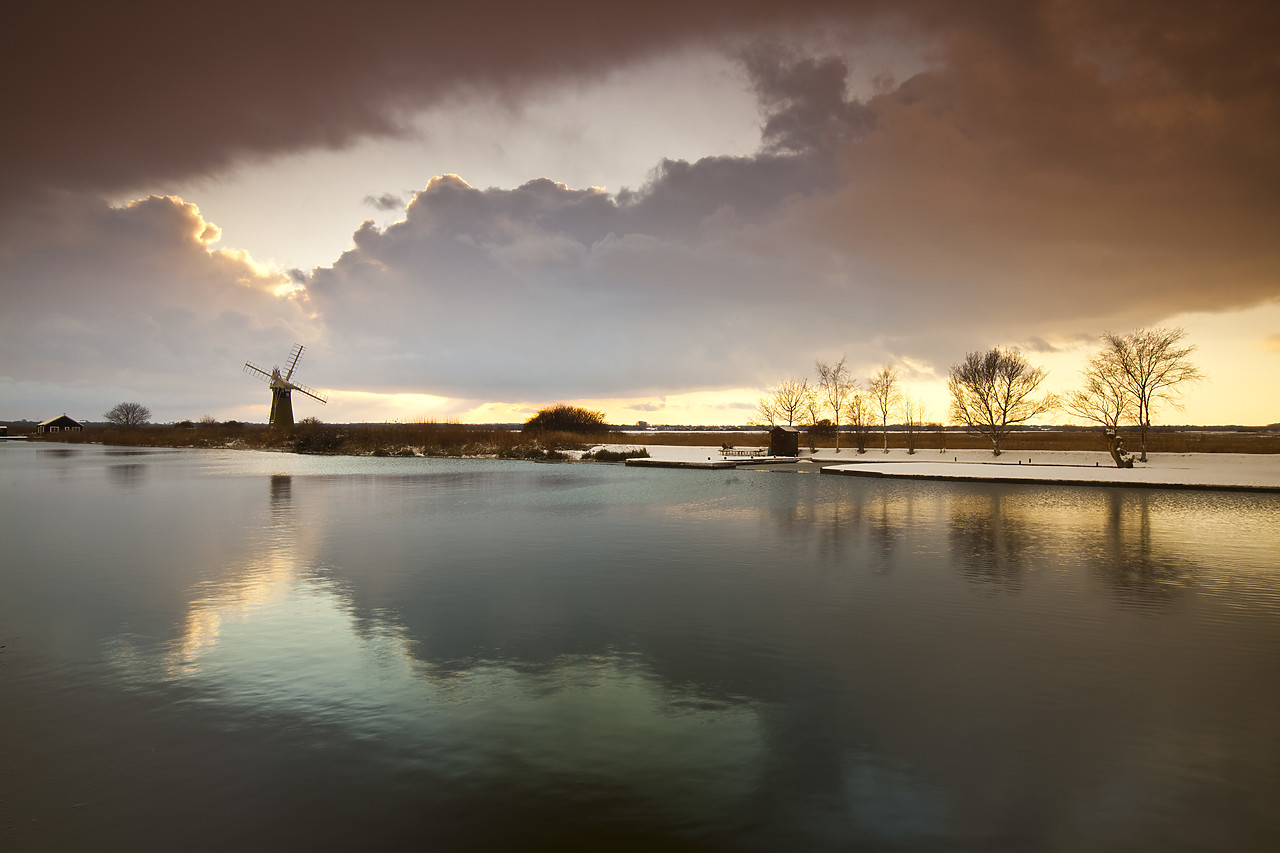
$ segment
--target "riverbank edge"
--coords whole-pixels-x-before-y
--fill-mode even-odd
[[[1027,477],[1012,477],[992,475],[890,472],[869,467],[872,463],[866,463],[867,467],[856,465],[828,465],[821,468],[820,473],[876,479],[917,480],[952,482],[973,482],[1020,485],[1158,489],[1190,491],[1217,491],[1280,494],[1280,486],[1243,484],[1155,482],[1146,480],[1094,480],[1031,476]]]
[[[243,450],[303,455],[384,456],[396,458],[484,459],[502,461],[530,461],[560,464],[624,464],[633,467],[754,470],[763,472],[812,473],[815,465],[820,472],[873,479],[899,479],[1012,484],[1107,487],[1280,494],[1280,454],[1248,454],[1251,461],[1264,459],[1277,470],[1267,476],[1275,482],[1246,483],[1188,478],[1155,481],[1139,477],[1148,465],[1126,470],[1126,479],[1085,479],[1049,476],[1041,469],[1090,468],[1086,465],[1058,462],[1018,465],[1020,477],[973,471],[972,467],[1005,466],[1009,463],[973,460],[957,461],[957,468],[971,468],[963,472],[884,470],[886,466],[902,466],[914,464],[952,465],[916,459],[846,461],[820,449],[816,455],[784,458],[750,457],[730,460],[718,458],[720,448],[636,443],[594,446],[588,451],[568,451],[551,459],[505,458],[495,454],[453,454],[397,453],[391,454],[311,453],[283,448],[258,448],[239,445],[235,441],[219,446],[159,444],[146,446],[179,450]],[[586,453],[603,448],[631,450],[644,449],[650,453],[650,458],[607,462],[583,457]],[[1180,455],[1205,460],[1242,454],[1201,453]],[[126,446],[92,441],[74,444],[104,446]],[[959,451],[961,455],[978,453],[973,451]],[[810,464],[794,465],[781,462]]]

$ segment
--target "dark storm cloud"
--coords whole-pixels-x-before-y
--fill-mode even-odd
[[[384,193],[376,196],[372,195],[364,197],[363,203],[377,210],[386,211],[399,210],[404,204],[404,200],[401,196],[390,193]]]
[[[1193,155],[1202,172],[1213,163],[1213,177],[1254,180],[1257,204],[1273,199],[1278,166],[1273,155],[1280,62],[1270,40],[1280,20],[1273,4],[1261,2],[1195,3],[1011,2],[747,2],[743,0],[617,4],[586,2],[436,4],[376,1],[356,3],[224,3],[217,6],[147,2],[75,5],[30,2],[7,10],[0,50],[8,128],[0,141],[4,187],[113,191],[145,181],[217,172],[238,161],[321,147],[339,148],[363,137],[399,132],[407,111],[476,89],[496,89],[508,97],[693,43],[716,44],[744,54],[765,111],[765,147],[780,152],[807,149],[826,136],[833,143],[875,122],[880,111],[844,98],[845,65],[794,40],[820,34],[829,46],[857,55],[859,40],[883,32],[932,50],[937,65],[891,94],[899,106],[927,110],[952,137],[938,140],[1021,156],[1070,171],[1083,160],[1122,178],[1132,168],[1163,170]],[[1165,131],[1149,134],[1141,151],[1132,151],[1130,123]],[[742,48],[763,35],[786,48]]]
[[[938,32],[937,66],[870,100],[875,127],[840,152],[841,189],[805,215],[802,227],[823,243],[884,271],[884,286],[911,291],[915,316],[930,330],[949,317],[963,320],[969,333],[1021,326],[1025,335],[1057,329],[1150,322],[1180,311],[1237,309],[1276,296],[1280,257],[1275,241],[1280,162],[1268,152],[1280,129],[1275,96],[1280,60],[1260,43],[1256,30],[1276,23],[1277,13],[1263,4],[1226,4],[1221,15],[1202,6],[1126,4],[1114,17],[1108,4],[1027,5],[1001,27],[981,18],[952,20]]]
[[[1244,307],[1277,297],[1280,272],[1279,54],[1271,43],[1280,12],[1269,3],[939,2],[552,4],[223,4],[215,10],[167,5],[22,6],[0,37],[10,132],[0,138],[5,287],[30,279],[58,287],[62,298],[26,293],[18,304],[30,322],[8,321],[5,347],[30,346],[32,329],[64,334],[114,309],[106,294],[147,307],[153,329],[185,332],[184,342],[250,341],[253,322],[326,324],[331,347],[364,356],[328,365],[333,385],[518,399],[655,393],[770,382],[842,352],[864,365],[900,356],[942,370],[969,350],[1011,341],[1050,346],[1191,311]],[[761,107],[761,149],[753,156],[661,161],[645,186],[613,196],[536,179],[514,189],[476,189],[453,177],[436,178],[412,199],[404,221],[382,230],[367,222],[335,265],[302,277],[318,317],[306,318],[298,301],[270,310],[261,274],[235,255],[206,253],[212,235],[188,207],[155,200],[114,213],[88,196],[140,183],[218,171],[240,162],[400,132],[411,110],[480,89],[510,98],[697,43],[741,56]],[[899,82],[866,67],[862,40],[888,35],[928,59]],[[849,94],[852,70],[879,79],[874,93]],[[141,321],[120,306],[117,319],[143,341]],[[109,351],[108,340],[90,335],[84,357]],[[134,348],[129,364],[153,364],[159,355]],[[209,305],[227,330],[200,319]]]
[[[363,137],[399,133],[406,112],[457,94],[465,87],[497,88],[511,98],[538,85],[598,71],[698,39],[732,37],[763,28],[784,31],[789,20],[822,18],[839,3],[724,2],[619,4],[588,2],[512,3],[493,0],[449,4],[364,0],[357,2],[226,2],[213,5],[148,2],[85,4],[26,3],[7,8],[0,53],[7,131],[0,139],[5,186],[113,191],[146,181],[214,173],[238,161],[319,147],[339,148]]]
[[[412,370],[440,364],[461,383],[432,377],[455,394],[469,381],[496,395],[641,394],[658,388],[714,386],[730,373],[737,381],[767,383],[782,368],[804,371],[814,358],[845,350],[861,363],[909,357],[942,373],[966,351],[1002,341],[1049,353],[1090,338],[1104,327],[1151,322],[1176,311],[1238,307],[1276,296],[1275,210],[1258,196],[1255,180],[1271,181],[1275,164],[1257,155],[1248,180],[1232,180],[1240,156],[1250,157],[1249,122],[1259,120],[1257,91],[1218,72],[1194,81],[1160,49],[1138,53],[1127,21],[1110,30],[1091,18],[1063,17],[1060,8],[1028,6],[997,25],[939,8],[935,66],[862,102],[848,95],[849,67],[837,56],[803,56],[788,47],[758,46],[742,53],[762,109],[762,150],[757,156],[663,162],[643,188],[611,197],[537,181],[513,191],[475,190],[454,179],[436,181],[414,200],[409,221],[382,234],[358,234],[356,250],[311,285],[323,314],[357,320],[351,330],[377,326],[377,319],[351,310],[360,293],[394,291],[396,303],[424,321],[427,333],[409,374],[383,373],[394,382],[412,382]],[[485,306],[480,328],[446,321],[470,305]],[[1164,39],[1145,35],[1159,49],[1181,37],[1173,31]],[[643,375],[616,368],[644,364]]]
[[[742,53],[762,110],[766,117],[762,130],[762,140],[766,150],[774,152],[801,153],[821,149],[829,150],[856,137],[859,131],[869,128],[874,119],[873,113],[862,104],[847,99],[847,83],[850,70],[845,62],[835,57],[809,58],[774,45],[758,45]]]

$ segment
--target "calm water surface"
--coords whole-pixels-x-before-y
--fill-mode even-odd
[[[913,483],[775,472],[652,470],[513,462],[329,458],[246,452],[148,450],[10,442],[0,447],[0,847],[6,850],[430,849],[435,850],[1280,850],[1280,499],[1276,495]]]

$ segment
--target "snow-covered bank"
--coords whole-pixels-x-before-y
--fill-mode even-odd
[[[841,469],[870,476],[916,477],[938,479],[960,479],[1211,488],[1262,488],[1280,491],[1280,454],[1150,454],[1148,463],[1135,463],[1134,469],[1116,469],[1105,452],[1049,451],[1006,453],[996,458],[988,451],[971,450],[945,451],[920,451],[913,455],[901,449],[871,450],[861,455],[845,448],[838,454],[833,450],[820,448],[815,454],[803,449],[799,464],[772,469],[780,471],[813,472],[825,467],[837,474]],[[696,447],[645,445],[652,460],[689,461],[721,460],[720,447]]]

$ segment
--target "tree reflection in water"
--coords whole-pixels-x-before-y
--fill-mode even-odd
[[[1096,541],[1083,551],[1092,569],[1109,584],[1118,598],[1128,605],[1148,607],[1168,604],[1195,580],[1196,568],[1194,564],[1153,536],[1151,512],[1152,495],[1148,492],[1106,490],[1103,499],[1105,503],[1105,524]]]
[[[140,484],[147,471],[147,466],[140,463],[120,463],[107,466],[108,475],[112,482],[118,485],[126,487],[136,487]]]
[[[1021,588],[1026,570],[1026,552],[1032,540],[1023,502],[1016,496],[1009,496],[1002,488],[989,491],[960,493],[948,501],[949,518],[948,535],[953,555],[966,579],[996,585],[1013,591]]]

